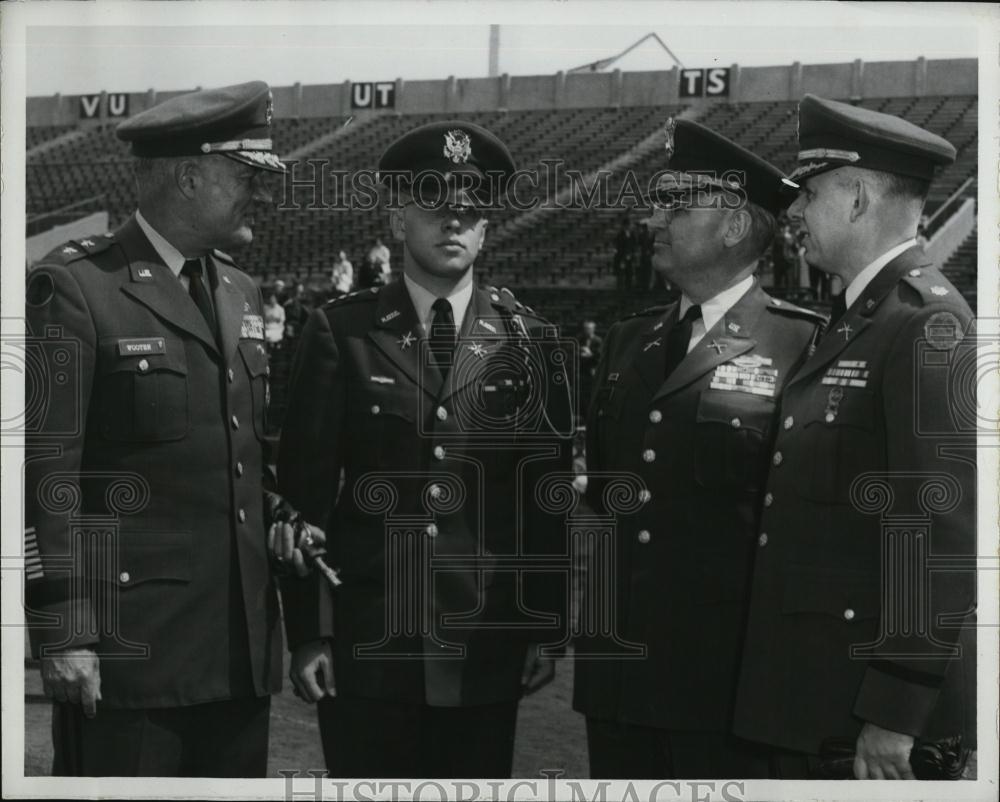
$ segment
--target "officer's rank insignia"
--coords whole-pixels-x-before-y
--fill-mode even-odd
[[[771,397],[775,396],[778,368],[769,367],[774,363],[771,358],[758,355],[746,355],[738,357],[717,367],[710,383],[710,389],[745,392],[750,394]]]
[[[455,129],[445,133],[445,142],[443,155],[447,157],[455,164],[467,162],[471,155],[471,142],[468,134],[460,129]]]
[[[95,247],[95,242],[89,239],[85,239],[80,241],[80,245],[87,247]],[[933,292],[933,287],[932,290]]]
[[[263,325],[263,319],[261,315],[248,314],[244,314],[242,320],[240,338],[246,338],[264,340]]]
[[[964,336],[959,319],[953,313],[944,311],[933,314],[925,323],[924,332],[929,345],[936,350],[951,350],[962,340]]]
[[[397,342],[400,346],[402,350],[405,350],[411,346],[416,339],[412,333],[412,331],[409,331],[401,337]]]
[[[61,252],[67,255],[78,253],[77,249],[70,246],[65,246]]]
[[[824,420],[828,423],[833,423],[839,412],[839,406],[844,394],[843,388],[836,386],[829,393],[826,407],[824,413]]]
[[[389,322],[400,315],[402,313],[398,310],[393,310],[393,311],[384,316],[380,318],[380,322],[384,324]]]
[[[836,365],[829,368],[820,382],[825,385],[832,385],[856,387],[862,388],[867,387],[869,373],[866,360],[839,360]]]
[[[497,329],[490,323],[482,319],[478,319],[477,324],[494,334],[497,334]]]
[[[487,352],[483,345],[475,342],[468,346],[468,348],[472,353],[481,359],[485,358]]]

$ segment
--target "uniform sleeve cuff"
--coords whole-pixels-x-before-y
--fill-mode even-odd
[[[29,610],[29,637],[32,655],[36,660],[57,651],[96,646],[100,640],[93,633],[97,631],[92,606],[88,600],[64,599]]]
[[[865,672],[854,708],[855,715],[861,719],[891,731],[916,736],[921,735],[938,697],[939,691],[938,687],[901,677],[895,674],[870,666]]]

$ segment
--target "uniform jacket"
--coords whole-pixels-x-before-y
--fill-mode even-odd
[[[971,310],[956,290],[914,247],[885,266],[841,319],[834,321],[817,350],[787,386],[781,402],[781,426],[772,453],[753,582],[753,591],[735,721],[737,735],[816,754],[825,738],[855,738],[863,720],[897,732],[934,737],[953,735],[972,728],[974,707],[963,696],[963,684],[974,677],[974,651],[965,662],[947,659],[959,636],[963,614],[974,606],[975,578],[966,559],[975,554],[975,358]],[[945,561],[920,570],[919,555]],[[891,556],[899,549],[911,550],[904,565]]]
[[[34,648],[94,645],[101,659],[103,705],[114,707],[166,707],[269,693],[280,688],[281,658],[277,598],[268,565],[262,511],[262,447],[268,382],[259,293],[252,280],[219,251],[210,257],[219,280],[213,298],[220,330],[221,351],[193,301],[131,218],[119,231],[66,244],[45,258],[28,276],[29,347],[44,367],[40,381],[25,388],[49,401],[27,438],[28,594]],[[78,532],[111,531],[105,547]]]
[[[679,303],[652,309],[617,323],[606,337],[604,355],[594,380],[595,394],[590,413],[587,446],[588,500],[597,514],[610,516],[614,562],[591,560],[580,615],[613,604],[614,636],[605,625],[583,622],[580,629],[591,634],[577,639],[574,708],[591,717],[664,728],[724,732],[728,730],[741,647],[747,595],[769,445],[774,435],[779,394],[815,339],[824,320],[817,314],[771,298],[755,283],[664,380],[667,337],[678,319]],[[618,477],[632,485],[626,493]]]
[[[568,592],[565,571],[524,575],[521,588],[514,572],[534,555],[564,553],[564,524],[540,505],[534,491],[541,476],[570,469],[571,414],[568,371],[555,331],[504,292],[475,289],[458,339],[454,363],[445,381],[426,357],[428,353],[406,285],[398,282],[335,299],[311,315],[296,355],[279,456],[279,489],[311,521],[326,522],[330,565],[339,570],[343,584],[334,591],[316,577],[282,584],[289,647],[322,637],[332,638],[338,694],[444,705],[473,705],[518,698],[526,640],[560,641]]]

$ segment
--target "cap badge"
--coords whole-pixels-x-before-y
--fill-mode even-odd
[[[268,127],[272,124],[273,114],[273,94],[269,91],[265,107],[265,123]]]
[[[455,164],[467,162],[471,155],[471,142],[468,134],[460,129],[455,129],[445,133],[445,143],[443,155],[447,157]]]

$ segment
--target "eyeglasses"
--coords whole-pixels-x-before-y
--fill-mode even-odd
[[[473,205],[444,203],[440,204],[426,204],[413,199],[403,203],[402,207],[413,205],[426,212],[444,217],[449,216],[456,218],[463,225],[474,225],[485,219],[486,215],[482,209]]]

